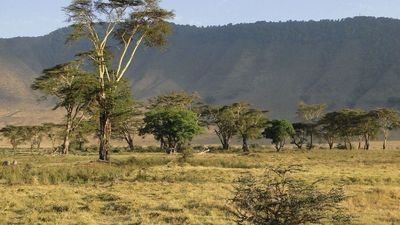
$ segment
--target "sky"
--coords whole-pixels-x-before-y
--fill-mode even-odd
[[[161,4],[163,7],[175,11],[176,17],[173,22],[180,24],[188,24],[202,26],[247,23],[259,21],[315,20],[328,19],[338,19],[357,16],[368,16],[400,18],[400,0],[163,0]],[[6,38],[20,36],[39,36],[47,34],[59,28],[67,26],[65,14],[61,9],[69,4],[71,0],[0,0],[0,38]]]

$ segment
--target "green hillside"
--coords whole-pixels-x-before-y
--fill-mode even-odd
[[[247,100],[258,106],[272,110],[271,115],[275,117],[285,117],[294,118],[297,102],[301,100],[310,103],[326,103],[333,109],[341,107],[357,107],[370,108],[380,106],[392,106],[400,94],[400,20],[381,18],[358,17],[337,21],[283,22],[279,23],[259,22],[252,24],[244,24],[202,28],[191,26],[174,25],[174,31],[170,39],[169,46],[161,51],[144,48],[129,73],[129,77],[132,82],[134,95],[138,98],[143,98],[171,90],[183,89],[189,91],[197,91],[210,103],[229,103],[241,100]],[[62,29],[42,37],[26,38],[0,39],[0,104],[3,108],[28,110],[30,106],[37,105],[36,96],[29,88],[30,82],[45,68],[70,60],[77,51],[88,44],[83,42],[68,46],[64,44],[68,29]]]

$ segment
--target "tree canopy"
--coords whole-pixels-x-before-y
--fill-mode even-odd
[[[267,123],[267,127],[265,129],[263,133],[264,137],[268,139],[272,139],[272,144],[274,144],[277,151],[279,151],[283,148],[286,143],[287,139],[295,134],[295,131],[292,125],[289,121],[285,120],[272,120]]]
[[[161,142],[161,146],[165,148],[165,150],[170,151],[178,150],[179,145],[184,145],[187,141],[191,141],[196,135],[200,134],[201,130],[198,119],[197,114],[189,110],[184,109],[172,108],[157,108],[145,113],[144,123],[144,127],[140,128],[140,134],[150,134],[154,135],[155,139]]]

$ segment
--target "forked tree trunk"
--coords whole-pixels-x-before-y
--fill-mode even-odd
[[[275,146],[275,147],[278,153],[279,152],[283,149],[285,143],[283,142],[278,142]]]
[[[326,139],[329,146],[329,149],[332,150],[334,145],[334,138],[330,137],[327,137]]]
[[[229,140],[225,140],[222,144],[223,150],[229,150],[230,146]]]
[[[109,159],[108,154],[109,152],[111,132],[111,122],[109,116],[109,115],[106,109],[101,109],[100,116],[100,127],[99,142],[100,140],[99,147],[99,159],[104,161],[108,161]]]
[[[223,150],[229,150],[230,146],[230,138],[224,137],[223,137],[219,140],[221,140],[221,145],[222,143]]]
[[[134,142],[132,137],[128,131],[126,134],[125,132],[125,139],[127,143],[130,150],[133,151],[134,151]]]
[[[230,146],[230,143],[231,137],[228,137],[228,135],[221,134],[223,133],[218,131],[219,130],[214,130],[216,135],[217,135],[219,139],[222,146],[223,150],[229,150]]]

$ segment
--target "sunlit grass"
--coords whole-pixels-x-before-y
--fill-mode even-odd
[[[180,160],[180,155],[167,155],[160,153],[124,153],[113,155],[111,163],[97,163],[95,154],[68,157],[39,155],[0,155],[0,161],[17,159],[18,163],[17,167],[0,167],[0,191],[3,195],[0,199],[0,224],[234,224],[229,213],[229,200],[232,196],[232,182],[238,177],[245,174],[261,175],[266,167],[279,165],[302,164],[308,171],[298,175],[305,179],[311,181],[323,178],[320,188],[328,188],[334,185],[345,185],[346,192],[350,197],[346,200],[345,205],[355,217],[358,224],[400,224],[400,151],[351,151],[335,150],[291,151],[276,153],[271,150],[259,150],[249,155],[242,155],[238,153],[195,155],[184,162]]]

